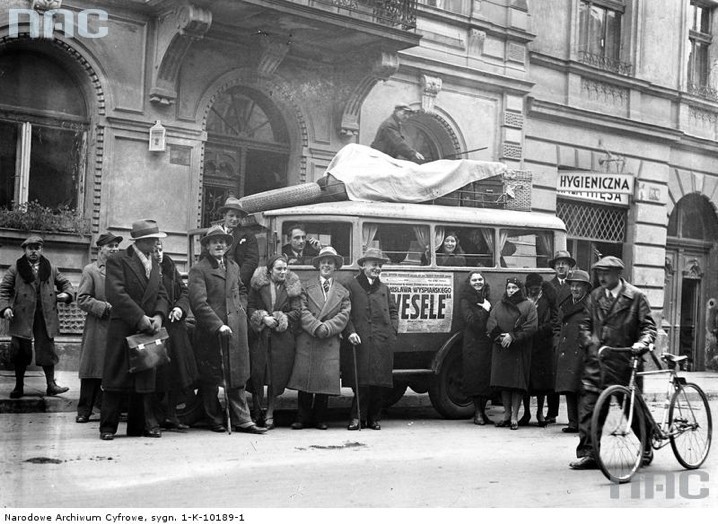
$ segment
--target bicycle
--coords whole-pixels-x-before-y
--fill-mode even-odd
[[[610,385],[600,395],[593,411],[591,435],[596,460],[603,474],[611,481],[617,483],[629,482],[643,462],[647,435],[651,435],[651,453],[645,457],[645,466],[651,462],[653,449],[658,450],[669,443],[679,463],[686,469],[697,469],[706,460],[710,448],[712,433],[712,419],[710,409],[705,393],[695,384],[686,382],[686,378],[678,376],[679,365],[688,357],[664,354],[661,358],[668,368],[664,369],[651,350],[651,355],[658,370],[638,372],[639,355],[632,355],[629,385]],[[668,373],[669,377],[663,408],[663,413],[660,424],[654,419],[636,382],[636,376]],[[604,346],[599,349],[599,360],[603,351],[632,352],[631,348],[615,348]]]

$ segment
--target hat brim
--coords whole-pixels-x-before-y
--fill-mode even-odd
[[[96,247],[101,247],[114,242],[121,243],[124,239],[124,237],[120,236],[114,236],[102,242],[103,243],[96,242]]]
[[[576,266],[576,260],[571,257],[559,257],[549,260],[549,267],[554,267],[556,262],[560,260],[568,260],[571,265],[572,266]]]
[[[243,215],[243,216],[247,216],[249,214],[245,210],[235,206],[223,206],[219,208],[218,212],[224,215],[227,211],[232,210],[237,211]]]
[[[344,262],[343,257],[339,255],[324,254],[320,256],[315,256],[312,260],[312,265],[317,269],[319,269],[319,264],[321,260],[327,258],[331,258],[335,261],[336,269],[342,268]]]
[[[153,233],[136,237],[132,237],[130,240],[135,241],[148,238],[166,238],[167,234],[163,232],[159,232],[157,233]]]
[[[357,262],[359,266],[363,265],[366,261],[371,260],[375,260],[385,264],[391,261],[389,260],[391,259],[386,258],[370,256],[371,257],[364,257],[360,258]]]
[[[209,235],[204,237],[199,240],[202,246],[206,245],[211,239],[217,238],[221,238],[225,240],[228,246],[234,242],[232,235],[226,234],[215,234]]]

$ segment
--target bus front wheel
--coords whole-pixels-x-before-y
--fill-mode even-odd
[[[433,406],[444,418],[453,419],[469,418],[473,415],[474,409],[472,399],[464,394],[462,390],[462,364],[461,343],[457,342],[446,355],[440,367],[439,373],[434,376],[429,388],[429,396]]]

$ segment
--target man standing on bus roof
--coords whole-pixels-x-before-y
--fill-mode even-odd
[[[386,284],[380,281],[382,266],[390,260],[378,249],[369,247],[363,257],[358,260],[361,271],[347,286],[351,301],[351,315],[344,334],[349,342],[356,346],[356,364],[359,384],[355,384],[353,371],[352,352],[345,352],[342,364],[343,384],[353,387],[355,396],[351,408],[351,418],[348,430],[359,430],[360,424],[375,430],[381,430],[379,422],[385,394],[388,388],[393,388],[393,351],[398,331],[398,311],[395,301]],[[358,396],[361,413],[357,413],[357,397]]]
[[[576,265],[576,261],[567,250],[557,250],[553,259],[549,260],[549,266],[553,268],[555,272],[555,276],[549,282],[555,291],[555,306],[558,311],[565,300],[571,299],[570,283],[566,280],[570,272]],[[548,411],[545,419],[547,423],[555,423],[559,412],[560,400],[560,395],[550,392],[547,396],[547,403]],[[559,326],[554,326],[555,331],[559,329]],[[558,341],[554,341],[555,346]]]
[[[622,277],[624,265],[620,258],[607,255],[591,267],[595,271],[600,286],[592,291],[588,296],[585,303],[587,315],[581,325],[581,341],[586,350],[585,365],[582,380],[582,391],[579,401],[579,442],[576,452],[578,460],[570,463],[572,469],[597,469],[591,437],[591,420],[596,402],[603,388],[609,385],[602,380],[598,352],[600,346],[621,347],[632,347],[634,354],[643,354],[648,351],[656,336],[656,327],[647,298],[639,289],[625,281]],[[613,370],[618,372],[620,381],[627,381],[630,374],[630,354],[614,352],[607,356]],[[644,464],[650,463],[652,456],[651,439],[648,435],[644,452]]]
[[[401,158],[415,162],[420,163],[424,161],[424,157],[407,143],[403,129],[403,125],[415,111],[409,104],[401,103],[396,105],[391,116],[384,121],[379,127],[371,147],[380,151],[394,158]]]

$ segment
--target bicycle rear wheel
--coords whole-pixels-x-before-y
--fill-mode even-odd
[[[597,401],[592,417],[591,436],[596,460],[603,474],[611,481],[617,483],[624,483],[630,480],[641,464],[645,440],[645,422],[639,402],[635,399],[631,403],[631,392],[627,387],[615,385],[609,387],[601,393]],[[629,423],[629,416],[632,412],[631,423]]]
[[[669,415],[670,444],[677,459],[682,466],[688,469],[696,469],[704,462],[707,457],[710,447],[712,435],[712,419],[709,405],[705,394],[696,384],[688,383],[676,390],[670,402]]]

